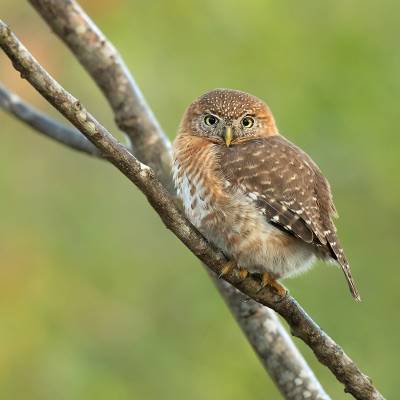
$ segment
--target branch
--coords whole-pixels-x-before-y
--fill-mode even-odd
[[[173,187],[170,177],[171,171],[170,143],[147,104],[141,92],[118,52],[75,1],[67,0],[29,0],[46,22],[71,50],[102,91],[114,112],[116,124],[129,138],[133,148],[133,154],[156,172],[158,177],[164,185],[172,191]],[[151,145],[152,151],[147,151]]]
[[[170,172],[170,145],[140,93],[122,59],[98,28],[83,11],[75,1],[33,0],[30,1],[46,22],[75,55],[104,93],[117,116],[117,122],[120,128],[129,134],[134,153],[139,159],[152,167],[163,184],[175,195]],[[285,369],[285,376],[301,378],[302,383],[297,379],[297,391],[311,391],[312,399],[317,398],[329,400],[311,369],[303,367],[306,363],[281,325],[271,312],[260,312],[261,307],[255,301],[247,304],[248,314],[237,313],[241,308],[242,298],[237,291],[225,292],[218,281],[217,286],[239,323],[248,327],[244,332],[266,368],[273,377]],[[275,330],[278,346],[271,345],[266,346],[263,340],[265,336],[265,325]],[[276,384],[286,399],[296,399],[295,392],[290,388],[290,384],[284,384],[279,380]],[[283,350],[290,362],[283,362],[284,366],[278,363],[266,362],[271,359],[279,360]]]
[[[222,253],[209,244],[181,213],[165,188],[156,177],[152,169],[140,162],[122,145],[70,94],[47,73],[18,40],[5,23],[0,21],[0,45],[22,76],[63,115],[93,143],[109,160],[115,166],[142,191],[168,228],[204,263],[216,274],[221,273],[227,261]],[[243,293],[257,302],[271,308],[280,314],[289,324],[292,334],[302,339],[313,351],[322,364],[327,366],[345,387],[345,391],[350,393],[358,400],[385,399],[372,384],[369,377],[363,374],[354,362],[344,352],[305,312],[301,307],[289,294],[280,299],[269,287],[259,291],[260,283],[253,275],[243,281],[232,271],[223,278]]]
[[[0,86],[0,107],[28,125],[38,132],[39,132],[52,139],[78,151],[94,156],[101,157],[101,154],[97,147],[92,144],[80,131],[74,128],[70,128],[62,124],[42,113],[23,101],[15,94],[6,89],[1,83]]]
[[[330,398],[325,392],[306,362],[279,321],[274,312],[244,295],[232,286],[221,280],[215,280],[217,285],[222,293],[239,325],[248,338],[254,350],[277,386],[286,399],[308,399],[329,400]]]

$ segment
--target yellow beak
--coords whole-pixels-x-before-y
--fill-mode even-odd
[[[226,126],[225,128],[224,135],[225,142],[228,148],[230,146],[232,139],[232,128],[230,126]]]

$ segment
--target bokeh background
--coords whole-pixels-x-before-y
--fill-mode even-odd
[[[1,111],[0,180],[0,399],[222,399],[281,399],[197,260],[162,224],[140,193],[114,167],[67,149],[42,137]],[[130,1],[82,0],[81,4],[121,52],[166,132],[173,138],[183,110],[196,96],[213,87],[231,87],[248,91],[266,100],[273,110],[282,133],[309,152],[331,181],[339,214],[338,228],[364,300],[360,305],[351,299],[341,271],[321,264],[306,275],[286,282],[292,293],[320,325],[335,338],[373,380],[387,398],[398,398],[400,272],[397,252],[399,247],[399,100],[400,96],[399,3],[393,0],[302,2],[280,1]],[[26,2],[0,0],[1,14],[40,62],[111,130],[117,132],[109,107],[81,67]],[[56,116],[46,103],[15,73],[7,59],[0,54],[0,80],[36,106]],[[297,342],[320,380],[333,399],[345,399],[342,388],[306,347]]]

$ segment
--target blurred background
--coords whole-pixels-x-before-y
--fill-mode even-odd
[[[163,225],[143,197],[114,167],[74,152],[42,137],[0,110],[0,398],[9,399],[245,399],[281,399],[198,261]],[[306,150],[318,163],[331,182],[339,214],[338,228],[363,298],[361,305],[353,302],[340,270],[321,264],[306,275],[285,282],[291,292],[318,323],[354,358],[387,398],[398,398],[400,272],[398,261],[400,207],[398,110],[400,90],[399,3],[391,0],[304,2],[272,1],[132,1],[81,0],[81,4],[120,51],[165,130],[173,139],[183,110],[197,96],[214,87],[230,87],[248,91],[268,101],[283,134]],[[89,77],[26,1],[0,0],[1,16],[48,71],[87,106],[112,132],[117,132],[110,109]],[[14,71],[7,58],[0,54],[0,81],[39,108],[59,117]],[[318,363],[308,349],[295,340],[333,400],[347,398],[329,371]]]

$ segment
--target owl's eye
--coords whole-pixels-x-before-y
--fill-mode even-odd
[[[247,116],[243,118],[241,122],[243,127],[246,128],[251,128],[254,124],[255,121],[254,120],[252,117]]]
[[[206,125],[211,126],[216,125],[218,122],[218,118],[213,115],[209,114],[205,116],[204,121]]]

